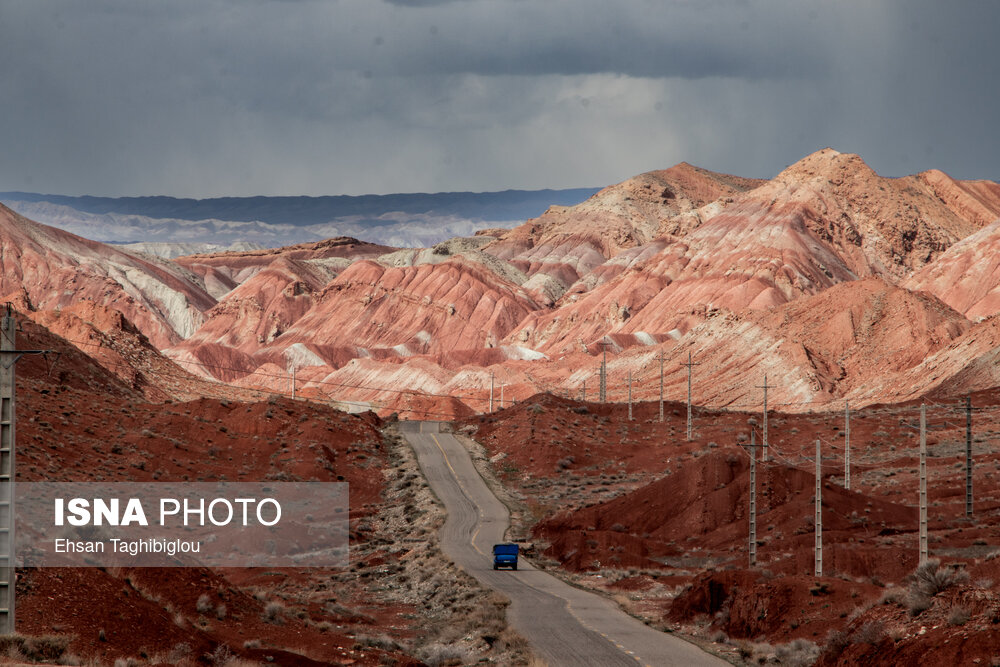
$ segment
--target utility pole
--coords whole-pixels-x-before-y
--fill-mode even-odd
[[[632,400],[632,373],[630,369],[628,375],[628,420],[631,421],[633,420]]]
[[[599,344],[602,346],[603,356],[601,367],[600,377],[599,398],[601,403],[605,403],[607,398],[607,370],[606,351],[608,343],[605,336]]]
[[[815,477],[816,481],[815,500],[815,577],[822,577],[823,562],[822,559],[822,482],[821,459],[821,449],[820,440],[816,439],[816,460]]]
[[[15,501],[14,486],[16,474],[15,460],[16,444],[15,432],[16,396],[15,364],[24,354],[47,354],[47,350],[17,350],[15,345],[16,325],[12,307],[8,302],[5,314],[0,320],[0,635],[10,635],[15,633],[15,592],[16,584],[15,561]]]
[[[919,565],[925,564],[928,558],[927,513],[927,483],[926,460],[927,449],[926,442],[926,409],[923,403],[920,410],[920,442],[919,465]]]
[[[965,400],[966,416],[966,508],[965,512],[967,517],[972,517],[973,511],[973,470],[972,447],[972,411],[971,396],[967,396]]]
[[[687,400],[687,430],[686,435],[687,441],[692,441],[692,368],[700,363],[693,363],[691,354],[689,351],[688,361],[685,365],[688,369]],[[766,447],[766,428],[764,441]],[[661,384],[662,382],[662,366],[661,368]],[[766,450],[764,460],[766,460]],[[766,385],[766,376],[765,383]]]
[[[756,500],[756,455],[755,432],[751,427],[750,454],[749,506],[749,542],[748,546],[749,556],[749,565],[751,568],[756,566],[756,550],[757,546],[756,531],[756,515],[757,511]]]
[[[845,489],[851,489],[851,474],[850,463],[851,459],[850,438],[850,418],[849,401],[845,400]]]
[[[660,365],[659,388],[659,421],[664,422],[664,354],[661,349],[659,356]],[[690,432],[687,438],[690,439]]]
[[[495,373],[491,372],[490,381],[489,404],[489,412],[493,414],[494,408],[493,410],[494,388],[494,374]]]
[[[13,634],[15,630],[15,616],[14,519],[15,437],[15,396],[16,390],[14,365],[16,358],[9,353],[15,350],[15,338],[16,324],[9,303],[7,311],[0,324],[0,371],[0,504],[0,529],[5,530],[0,535],[0,608],[0,634]]]
[[[291,396],[294,401],[296,397],[296,368],[293,364],[291,375]]]
[[[768,384],[766,375],[764,375],[764,385],[758,385],[757,388],[763,389],[763,414],[762,437],[762,462],[768,462],[768,456],[768,389],[776,387]]]

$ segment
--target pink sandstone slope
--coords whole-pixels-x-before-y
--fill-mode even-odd
[[[159,348],[168,347],[194,332],[203,320],[203,313],[214,305],[215,301],[190,275],[174,264],[124,252],[111,246],[88,240],[67,232],[31,221],[0,204],[0,293],[11,293],[23,289],[34,306],[40,309],[59,309],[85,299],[119,311]]]

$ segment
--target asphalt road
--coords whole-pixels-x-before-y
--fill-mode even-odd
[[[515,629],[531,643],[536,654],[552,667],[586,665],[609,667],[618,665],[679,666],[724,665],[728,663],[675,636],[657,631],[624,613],[612,602],[598,595],[577,589],[521,560],[518,571],[492,569],[491,545],[503,541],[509,518],[508,510],[494,495],[477,472],[467,451],[452,435],[440,432],[434,422],[410,422],[402,424],[402,431],[415,450],[419,463],[431,487],[446,507],[447,519],[440,532],[442,550],[453,561],[485,585],[501,592],[512,600],[507,617]]]

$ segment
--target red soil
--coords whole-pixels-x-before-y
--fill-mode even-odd
[[[840,633],[834,635],[816,665],[820,667],[867,665],[926,665],[934,667],[950,667],[956,665],[989,665],[997,662],[1000,655],[1000,634],[996,631],[1000,618],[1000,598],[993,588],[962,584],[931,597],[928,610],[915,615],[907,608],[909,603],[887,603],[874,605],[848,623]]]
[[[612,593],[626,591],[652,622],[677,624],[702,633],[721,631],[731,638],[780,643],[800,638],[823,645],[831,631],[857,632],[863,624],[889,614],[902,629],[899,640],[868,645],[859,639],[845,649],[842,663],[825,656],[823,664],[882,664],[889,653],[897,664],[908,664],[923,646],[934,656],[929,664],[962,664],[994,655],[993,640],[970,640],[975,631],[944,622],[953,603],[937,597],[927,617],[875,604],[887,585],[904,588],[917,563],[917,405],[872,406],[852,413],[852,490],[843,489],[843,413],[769,414],[770,463],[758,462],[758,568],[747,570],[749,456],[742,446],[753,427],[760,444],[760,414],[696,411],[694,442],[684,441],[684,406],[667,402],[664,423],[658,421],[656,403],[636,404],[632,423],[621,405],[586,404],[550,396],[537,396],[505,411],[458,421],[457,428],[472,433],[485,446],[498,475],[527,505],[536,547],[582,581]],[[981,602],[962,603],[971,610],[970,628],[992,626],[993,607],[1000,609],[1000,560],[992,555],[1000,539],[1000,455],[985,443],[1000,427],[1000,391],[974,394],[975,519],[964,518],[964,413],[958,403],[928,406],[929,543],[931,556],[963,565],[977,584],[965,592]],[[820,438],[823,452],[824,577],[814,578],[814,465],[815,439]],[[608,571],[630,572],[623,581]]]
[[[355,526],[374,510],[382,496],[384,453],[379,419],[371,413],[354,417],[313,403],[281,399],[257,403],[204,398],[188,402],[148,403],[141,394],[63,340],[19,315],[23,323],[16,343],[20,348],[56,350],[59,358],[23,357],[18,364],[18,479],[26,481],[252,481],[268,479],[346,481],[350,484],[352,541],[364,538]],[[274,588],[281,581],[284,590],[299,574],[294,570],[271,571],[265,578],[255,570],[50,568],[18,572],[18,631],[28,635],[60,633],[73,636],[70,652],[109,663],[120,657],[185,653],[195,660],[224,643],[235,655],[293,665],[332,664],[378,664],[386,654],[377,648],[354,649],[354,640],[340,631],[310,622],[330,617],[320,606],[300,613],[293,606],[277,625],[263,620],[264,605],[289,595]],[[383,627],[407,627],[410,622],[398,616],[408,610],[381,606],[364,622]],[[363,592],[355,583],[326,598],[352,605]],[[206,594],[214,611],[198,613],[197,601]],[[249,595],[246,581],[253,581],[262,599]],[[260,649],[244,647],[244,641],[260,641]]]
[[[713,626],[735,639],[751,639],[762,637],[776,643],[801,638],[822,642],[830,630],[844,625],[844,618],[858,607],[859,601],[877,597],[882,591],[871,583],[846,580],[840,578],[799,575],[778,576],[758,570],[733,569],[724,571],[710,571],[697,576],[669,606],[667,616],[674,621],[684,622],[704,615],[712,619]]]

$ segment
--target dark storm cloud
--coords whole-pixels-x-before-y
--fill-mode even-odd
[[[183,0],[167,3],[136,3],[125,0],[6,0],[0,7],[0,188],[100,194],[312,194],[602,185],[683,160],[720,170],[766,177],[825,144],[859,153],[880,172],[897,175],[935,166],[961,177],[1000,178],[998,142],[993,126],[999,53],[992,34],[999,14],[992,3],[881,2],[809,3],[793,0],[766,3],[563,0],[398,0],[274,1]]]
[[[452,3],[454,2],[469,1],[467,0],[386,0],[389,4],[408,7],[426,7]]]

